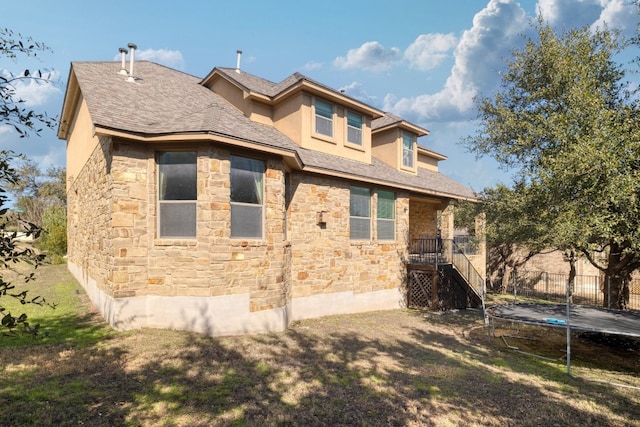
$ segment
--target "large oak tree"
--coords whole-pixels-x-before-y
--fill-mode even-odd
[[[525,205],[527,209],[517,209],[519,217],[513,220],[525,225],[520,230],[522,244],[543,244],[585,257],[605,275],[605,282],[610,284],[611,306],[625,309],[628,299],[628,285],[632,272],[640,266],[640,130],[638,124],[638,106],[629,90],[624,67],[615,60],[624,47],[624,42],[617,33],[607,30],[595,31],[587,27],[558,33],[539,20],[536,27],[536,37],[528,39],[522,49],[515,51],[496,94],[478,100],[480,127],[478,133],[466,140],[468,147],[479,155],[491,155],[504,165],[516,171],[515,187],[504,195],[506,202],[510,198]]]

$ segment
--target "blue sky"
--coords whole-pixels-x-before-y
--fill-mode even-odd
[[[214,67],[236,67],[236,50],[243,50],[241,69],[276,82],[298,72],[386,111],[399,115],[430,130],[431,134],[418,140],[421,144],[449,157],[439,165],[442,172],[477,191],[500,182],[509,183],[509,176],[490,159],[477,159],[459,143],[461,138],[475,133],[473,96],[491,94],[499,80],[499,73],[510,50],[522,44],[522,35],[540,10],[548,22],[560,28],[606,24],[628,35],[635,34],[638,21],[637,11],[630,0],[453,0],[446,1],[398,0],[394,2],[347,0],[315,4],[289,0],[179,1],[112,0],[108,1],[60,0],[53,3],[41,1],[3,3],[3,16],[10,17],[2,26],[47,44],[54,52],[41,54],[39,61],[24,59],[14,62],[0,56],[0,72],[39,68],[52,70],[57,80],[55,85],[18,86],[18,92],[33,108],[53,116],[60,114],[70,61],[119,60],[118,49],[133,41],[139,47],[135,58],[151,60],[202,78]],[[57,139],[55,131],[47,131],[40,137],[20,139],[10,129],[0,127],[0,147],[24,153],[43,167],[65,165],[65,142]]]

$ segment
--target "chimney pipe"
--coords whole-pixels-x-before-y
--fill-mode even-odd
[[[136,44],[133,43],[129,43],[128,46],[130,50],[130,68],[128,80],[130,82],[135,82],[134,71],[134,63],[135,51],[137,48]]]
[[[126,48],[121,48],[123,47],[119,48],[119,52],[121,53],[121,69],[119,72],[119,74],[123,75],[127,75],[126,64],[125,60],[126,61],[125,57],[128,52]]]
[[[240,64],[242,52],[242,50],[237,50],[237,59],[236,72],[238,73],[242,72],[240,70]]]

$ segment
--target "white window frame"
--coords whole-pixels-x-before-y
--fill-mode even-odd
[[[197,151],[181,151],[177,150],[173,151],[168,150],[156,152],[157,187],[156,198],[157,208],[156,235],[161,239],[193,239],[197,237]],[[162,198],[162,167],[161,158],[164,153],[168,154],[175,153],[192,153],[195,157],[195,161],[193,165],[195,169],[195,179],[193,183],[196,199],[166,199]],[[190,220],[193,221],[193,233],[187,234],[172,233],[165,230],[163,234],[163,208],[174,205],[192,206],[193,216]]]
[[[328,138],[334,138],[334,124],[335,108],[334,104],[319,98],[314,98],[314,133],[322,136]],[[328,133],[322,132],[318,125],[319,119],[321,123],[329,124],[330,132]],[[318,108],[318,104],[324,104],[325,107],[331,107],[331,112],[330,116],[323,114],[322,108]]]
[[[371,240],[371,189],[363,187],[350,186],[349,190],[350,194],[349,213],[349,226],[350,240]],[[354,195],[361,196],[364,194],[355,194],[355,192],[367,193],[366,216],[358,215],[354,215],[353,197]],[[366,235],[362,234],[355,234],[360,231],[366,232]],[[359,224],[366,224],[366,227],[359,226],[355,226]]]
[[[396,209],[395,193],[390,191],[384,190],[377,190],[376,193],[377,197],[376,206],[376,223],[377,227],[376,232],[378,240],[388,240],[390,241],[395,240],[395,207]],[[381,218],[380,214],[381,210],[381,194],[386,194],[391,196],[392,205],[390,213],[391,213],[391,218]],[[387,225],[391,223],[392,235],[390,236],[381,236],[381,230],[388,230],[382,225]]]
[[[415,153],[416,139],[415,135],[405,131],[402,131],[402,166],[406,168],[413,169],[415,164]],[[404,142],[409,139],[411,140],[411,146],[409,149]]]
[[[354,111],[346,110],[347,137],[347,142],[354,145],[361,146],[363,145],[362,137],[363,133],[364,117],[363,115]],[[350,124],[350,115],[359,117],[359,127]],[[350,139],[352,131],[357,135],[357,142]]]
[[[243,156],[230,155],[230,173],[229,177],[230,181],[230,224],[231,228],[230,233],[231,238],[246,239],[262,239],[264,238],[265,190],[266,164],[265,160],[251,158]],[[261,165],[261,171],[260,188],[255,189],[255,196],[258,202],[242,202],[233,200],[233,189],[234,169],[233,165],[234,159],[242,161],[258,162],[254,165]],[[234,228],[233,209],[245,209],[248,211],[260,209],[258,225],[259,232],[255,233],[251,233],[245,232],[243,228],[237,225]],[[250,172],[258,172],[256,171],[249,171],[245,169],[238,169]]]

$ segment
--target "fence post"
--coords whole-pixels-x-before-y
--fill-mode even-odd
[[[549,299],[549,273],[547,272],[545,272],[545,298],[548,299]]]

